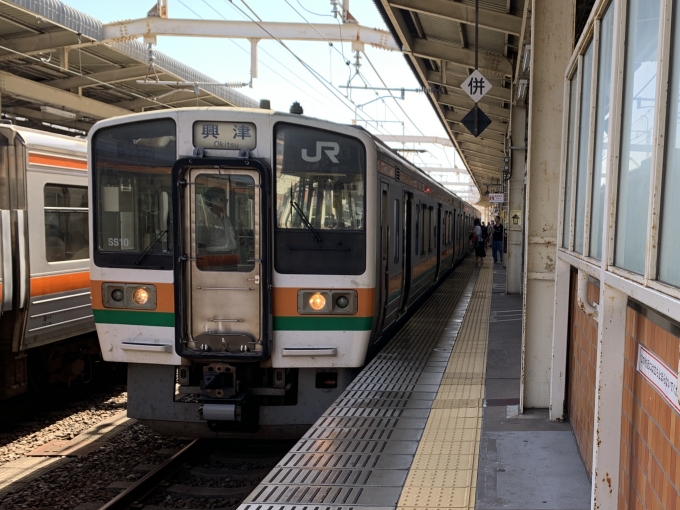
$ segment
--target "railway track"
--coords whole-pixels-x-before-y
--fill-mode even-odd
[[[180,508],[196,510],[210,509],[231,509],[239,505],[270,471],[293,445],[294,441],[242,441],[237,444],[233,441],[196,439],[181,448],[160,464],[153,467],[143,476],[102,506],[98,510],[121,510],[151,508]]]

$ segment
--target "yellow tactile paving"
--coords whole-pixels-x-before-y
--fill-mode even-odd
[[[487,261],[481,269],[452,353],[435,399],[422,437],[398,504],[398,510],[433,509],[474,509],[480,439],[488,341],[488,329],[491,300],[493,271],[491,263]]]

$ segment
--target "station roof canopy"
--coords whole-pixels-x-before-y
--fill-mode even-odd
[[[101,22],[56,0],[0,0],[0,92],[2,113],[17,123],[48,130],[58,130],[63,127],[86,131],[99,119],[146,110],[187,106],[232,106],[257,107],[257,102],[233,89],[217,85],[207,85],[217,81],[158,51],[149,52],[146,45],[138,41],[105,42]],[[155,81],[157,76],[159,81],[166,81],[198,83],[198,95],[193,87],[137,83],[148,78]],[[156,75],[149,65],[152,59]]]
[[[401,46],[406,59],[420,83],[428,91],[428,96],[437,114],[466,165],[481,194],[481,205],[486,205],[485,192],[489,184],[500,182],[512,97],[512,83],[516,81],[519,71],[518,60],[524,49],[523,43],[526,39],[527,0],[479,0],[479,70],[493,87],[479,103],[479,107],[492,121],[489,127],[476,139],[462,124],[463,117],[474,107],[474,103],[461,88],[462,82],[474,71],[475,57],[475,0],[374,0],[394,38]]]

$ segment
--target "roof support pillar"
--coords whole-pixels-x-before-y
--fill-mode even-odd
[[[504,260],[506,267],[506,288],[508,294],[521,294],[522,276],[523,236],[525,203],[524,188],[524,178],[526,166],[525,157],[527,148],[511,150],[511,176],[508,183],[509,197],[509,215],[507,223],[508,253]],[[511,109],[511,147],[523,147],[527,127],[526,122],[526,107],[514,105]],[[519,218],[512,218],[516,214]]]
[[[563,43],[574,39],[575,0],[532,0],[532,40],[531,67],[527,158],[526,201],[524,237],[525,246],[524,265],[524,308],[522,350],[521,408],[549,408],[550,397],[555,288],[555,268],[559,211],[555,204],[559,204],[561,151],[554,149],[562,146],[562,122],[554,122],[563,116],[564,71],[571,56],[572,45]]]

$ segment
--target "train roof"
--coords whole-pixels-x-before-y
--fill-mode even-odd
[[[29,151],[36,150],[70,153],[78,153],[84,157],[87,155],[87,143],[85,139],[64,135],[23,127],[16,126],[11,124],[2,123],[0,126],[0,132],[12,131],[20,136]]]

